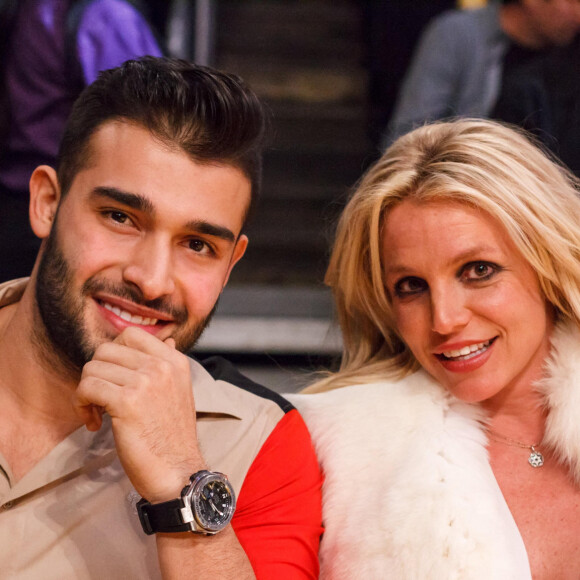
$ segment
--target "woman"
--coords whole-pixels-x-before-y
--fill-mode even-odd
[[[324,504],[325,533],[321,549],[322,579],[465,579],[580,579],[580,274],[580,202],[574,177],[547,157],[519,133],[491,121],[463,120],[425,126],[401,137],[365,175],[341,217],[327,277],[335,297],[344,340],[343,366],[308,390],[322,393],[291,396],[309,425],[325,475]]]

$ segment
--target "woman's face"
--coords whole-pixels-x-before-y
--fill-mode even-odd
[[[382,256],[385,286],[392,302],[396,325],[400,335],[424,369],[459,399],[470,402],[492,401],[499,396],[503,402],[506,396],[530,393],[530,383],[541,377],[543,362],[548,352],[552,320],[535,273],[517,249],[501,225],[486,213],[458,203],[436,202],[417,204],[411,201],[404,201],[391,210],[385,219],[382,234]]]

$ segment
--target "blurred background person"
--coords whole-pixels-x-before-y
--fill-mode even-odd
[[[161,44],[146,17],[146,5],[132,1],[121,0],[0,0],[0,246],[2,250],[0,261],[0,281],[29,275],[40,244],[28,226],[28,178],[36,166],[44,164],[55,165],[60,137],[73,103],[84,87],[95,79],[99,71],[117,66],[126,60],[145,55],[161,56]]]
[[[500,95],[492,113],[491,117],[521,126],[532,133],[567,165],[576,175],[580,177],[580,77],[577,73],[580,69],[580,38],[578,35],[572,44],[558,49],[543,58],[535,60],[517,69],[504,81]]]
[[[471,580],[548,579],[576,580],[580,574],[580,357],[580,185],[576,178],[533,146],[526,137],[491,120],[460,120],[424,126],[398,139],[366,174],[342,214],[326,279],[333,292],[344,340],[342,367],[307,390],[314,393],[289,396],[308,423],[325,476],[323,491],[324,534],[321,546],[321,579],[467,578]]]
[[[501,2],[490,1],[487,6],[473,10],[453,10],[445,12],[432,20],[423,33],[403,82],[383,143],[385,147],[399,136],[423,123],[454,116],[488,117],[493,109],[501,89],[503,79],[508,79],[512,71],[554,46],[563,46],[572,42],[580,27],[580,11],[578,0],[505,0]]]
[[[367,130],[374,146],[379,149],[383,132],[392,114],[399,88],[410,63],[417,43],[427,24],[438,14],[457,6],[456,0],[391,0],[378,2],[362,2],[362,20],[366,42],[365,61],[368,71],[368,109]]]

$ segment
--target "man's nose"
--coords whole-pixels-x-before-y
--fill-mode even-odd
[[[130,259],[124,269],[123,276],[126,281],[138,286],[146,300],[151,300],[172,294],[175,288],[174,282],[173,259],[171,244],[164,240],[151,237],[142,240],[135,247]]]
[[[432,330],[441,335],[449,335],[460,330],[468,323],[471,318],[472,313],[467,302],[467,298],[464,290],[446,286],[441,288],[431,289],[431,304]]]

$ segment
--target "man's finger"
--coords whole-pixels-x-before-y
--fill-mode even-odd
[[[116,364],[134,370],[139,370],[149,355],[134,347],[115,342],[107,342],[102,344],[97,348],[93,357],[92,361],[100,361],[104,363]]]
[[[155,336],[137,327],[128,327],[116,337],[113,343],[122,345],[139,350],[147,354],[162,356],[169,352],[169,346]]]
[[[82,417],[86,417],[86,411],[81,410],[87,407],[96,406],[112,415],[116,414],[112,410],[119,408],[119,404],[128,397],[124,393],[125,389],[113,384],[102,378],[93,376],[85,376],[81,380],[73,396],[72,402],[75,409]]]

